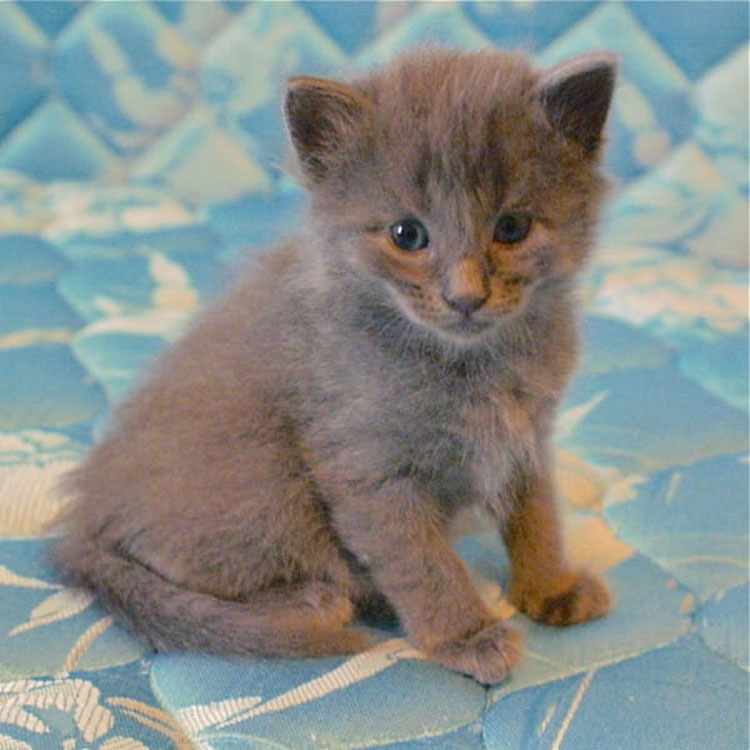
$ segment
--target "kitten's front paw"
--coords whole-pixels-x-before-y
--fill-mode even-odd
[[[611,604],[611,595],[608,587],[602,579],[595,575],[584,571],[570,577],[562,583],[559,589],[553,592],[536,589],[530,586],[517,588],[511,587],[510,598],[513,604],[535,620],[551,625],[566,626],[601,617],[609,611]]]
[[[483,684],[497,683],[505,679],[516,665],[522,653],[521,638],[517,631],[502,621],[496,621],[472,636],[440,644],[429,651],[428,656],[444,666],[472,677]]]

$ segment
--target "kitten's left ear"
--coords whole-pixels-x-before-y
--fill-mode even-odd
[[[600,144],[603,129],[613,93],[616,74],[616,56],[608,52],[601,51],[590,53],[567,60],[546,71],[539,82],[537,92],[551,124],[565,136],[579,145],[587,156],[595,154]]]

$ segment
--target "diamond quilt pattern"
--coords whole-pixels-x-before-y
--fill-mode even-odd
[[[133,750],[274,748],[426,750],[747,748],[748,738],[748,4],[741,2],[181,2],[15,2],[0,3],[0,747],[16,750]],[[348,659],[247,661],[151,653],[110,620],[86,593],[64,587],[45,562],[46,524],[63,502],[54,485],[95,439],[108,412],[152,357],[177,334],[195,309],[222,288],[238,255],[274,238],[296,220],[303,194],[282,170],[285,147],[279,104],[284,78],[295,73],[331,75],[386,61],[401,49],[434,40],[469,49],[492,45],[525,49],[542,65],[591,48],[613,49],[620,57],[621,75],[610,120],[607,166],[615,184],[597,255],[584,281],[587,352],[558,420],[558,467],[568,546],[573,559],[605,572],[618,602],[610,617],[568,630],[546,629],[517,614],[502,596],[507,563],[495,536],[477,527],[457,542],[484,596],[523,630],[528,654],[509,681],[489,689],[428,662],[395,631],[380,631],[377,647]]]

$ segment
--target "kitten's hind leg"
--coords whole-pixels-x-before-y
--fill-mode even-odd
[[[345,626],[353,620],[354,610],[346,587],[313,578],[247,593],[241,598],[222,598],[220,594],[192,589],[171,581],[136,558],[100,544],[63,537],[54,548],[53,556],[71,584],[90,588],[97,593],[104,605],[133,632],[161,651],[185,650],[238,656],[325,656],[357,652],[367,648],[370,642],[363,632]]]
[[[353,622],[355,614],[353,604],[349,597],[334,584],[321,581],[310,581],[302,584],[284,586],[260,592],[250,597],[247,602],[251,614],[253,627],[263,634],[266,647],[261,646],[258,651],[266,651],[270,655],[288,655],[303,654],[313,656],[322,656],[357,652],[366,649],[371,643],[370,639],[360,630],[344,627]]]

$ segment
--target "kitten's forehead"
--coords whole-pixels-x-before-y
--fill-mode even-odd
[[[442,195],[454,192],[456,183],[473,190],[477,201],[495,203],[504,188],[503,152],[522,147],[524,124],[528,124],[532,95],[538,76],[523,56],[501,52],[485,52],[467,55],[443,51],[424,51],[405,59],[364,83],[363,91],[374,103],[375,130],[382,143],[381,154],[389,160],[390,173],[405,188],[409,185],[420,193],[423,200],[441,201]]]

